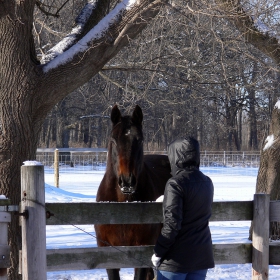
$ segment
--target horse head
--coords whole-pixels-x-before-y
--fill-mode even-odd
[[[117,178],[118,186],[123,194],[132,194],[136,191],[137,183],[137,178],[142,168],[143,160],[143,136],[142,127],[143,115],[141,109],[137,104],[131,116],[122,116],[120,111],[116,105],[112,108],[111,119],[113,125],[109,147],[109,151],[111,155],[111,160],[114,171]]]

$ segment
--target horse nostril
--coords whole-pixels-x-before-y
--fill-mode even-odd
[[[125,185],[123,183],[122,176],[120,176],[118,182],[119,186],[123,187],[121,186]]]
[[[132,173],[130,176],[126,176],[122,175],[119,177],[118,182],[120,188],[123,193],[127,194],[131,194],[135,192],[136,178]]]
[[[120,186],[126,187],[130,187],[135,185],[136,181],[135,177],[130,175],[130,176],[121,175],[119,178],[118,182]]]
[[[136,184],[136,177],[132,174],[130,177],[130,184],[131,186],[135,186]]]

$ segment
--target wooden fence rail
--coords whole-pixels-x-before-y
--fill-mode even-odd
[[[89,203],[46,203],[46,210],[55,215],[46,221],[47,225],[65,225],[73,224],[77,225],[82,224],[114,224],[157,223],[161,223],[163,219],[162,210],[162,203],[154,202],[134,202],[130,203],[108,202],[93,203],[87,202]],[[212,206],[212,212],[211,221],[249,221],[253,219],[253,201],[232,201],[228,202],[214,202]],[[278,219],[280,215],[274,217]],[[277,215],[276,213],[272,214],[270,215]]]
[[[46,203],[46,210],[55,215],[46,221],[48,225],[65,225],[73,224],[77,225],[98,223],[103,224],[109,223],[113,224],[158,223],[162,222],[162,203],[155,202],[133,203],[102,202],[100,203]],[[47,250],[47,256],[48,270],[56,270],[75,269],[108,268],[135,267],[146,267],[151,264],[150,259],[153,250],[153,246],[141,246],[137,247],[114,247],[71,249],[63,249]],[[233,202],[214,202],[212,208],[212,214],[211,221],[249,221],[253,220],[254,201],[235,201]],[[240,244],[213,244],[214,255],[216,264],[239,264],[252,263],[252,244],[249,242]],[[269,259],[271,264],[280,264],[280,248],[273,243],[269,245],[270,252]],[[280,220],[280,201],[271,202],[270,220]],[[267,195],[255,195],[258,197],[267,197]],[[137,261],[138,259],[143,261]]]
[[[98,224],[162,223],[162,203],[152,202],[114,203],[116,202],[92,203],[43,203],[42,196],[45,190],[42,181],[44,174],[42,166],[22,166],[22,204],[20,208],[23,215],[22,220],[22,236],[25,237],[22,255],[26,256],[21,260],[25,262],[22,266],[22,274],[27,276],[22,280],[40,279],[46,279],[41,275],[46,275],[46,262],[48,271],[111,268],[147,267],[152,265],[150,259],[153,252],[153,245],[147,246],[90,248],[68,249],[46,249],[46,240],[45,233],[42,233],[42,222],[48,225],[60,225],[71,224],[75,225],[88,224]],[[253,221],[253,242],[237,244],[213,244],[215,264],[239,264],[252,263],[252,280],[268,280],[268,264],[280,265],[280,247],[275,243],[269,243],[268,235],[269,231],[269,221],[280,221],[280,201],[269,201],[269,195],[263,194],[255,194],[254,201],[228,202],[213,202],[211,221]],[[41,214],[42,210],[50,218],[46,220]],[[26,237],[27,233],[35,237]]]

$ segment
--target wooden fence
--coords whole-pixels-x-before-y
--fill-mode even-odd
[[[110,224],[162,223],[162,204],[157,202],[131,203],[45,203],[44,197],[45,193],[44,184],[44,167],[39,165],[24,165],[22,169],[22,202],[20,207],[23,243],[21,255],[22,259],[21,272],[24,280],[41,279],[46,280],[46,271],[95,269],[104,268],[127,268],[152,266],[150,259],[153,253],[153,246],[114,247],[67,249],[46,249],[46,233],[44,225],[61,225],[72,224],[76,225],[87,224]],[[239,264],[252,263],[252,279],[268,279],[268,264],[280,265],[280,247],[269,241],[269,221],[280,221],[280,201],[270,201],[268,194],[256,194],[253,201],[229,202],[213,202],[211,221],[253,221],[253,243],[227,244],[213,244],[215,264]],[[0,260],[0,268],[7,267],[7,263],[3,264]]]

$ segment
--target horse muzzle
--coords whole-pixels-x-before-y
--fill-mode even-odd
[[[123,194],[127,194],[130,195],[134,193],[135,191],[134,187],[128,186],[129,187],[125,186],[127,187],[122,187],[120,186],[121,191]]]
[[[123,176],[119,177],[119,182],[118,182],[120,190],[124,194],[130,195],[134,193],[136,189],[136,181],[134,176],[133,175],[126,179]]]

